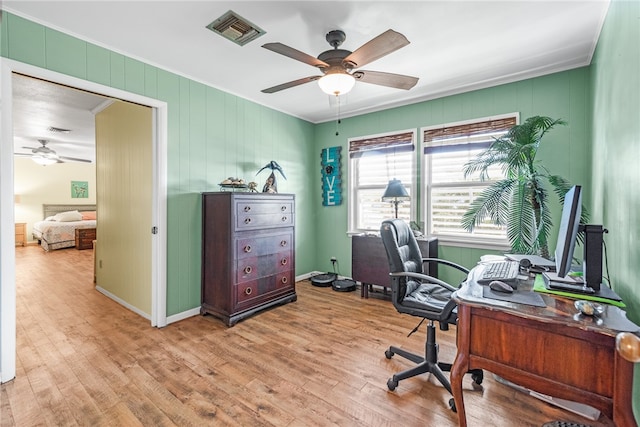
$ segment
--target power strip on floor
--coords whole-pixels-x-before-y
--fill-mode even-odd
[[[494,374],[496,381],[513,388],[528,394],[534,397],[586,418],[594,421],[599,419],[601,412],[591,406],[563,399],[558,398],[533,391],[509,381]],[[578,423],[576,426],[580,426]]]

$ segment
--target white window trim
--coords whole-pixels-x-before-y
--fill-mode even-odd
[[[417,181],[418,160],[420,147],[417,143],[417,132],[416,128],[408,128],[410,129],[397,130],[389,132],[360,136],[348,138],[346,147],[348,171],[348,180],[347,185],[348,189],[347,208],[348,215],[347,222],[347,236],[366,234],[372,234],[371,230],[361,230],[355,228],[356,222],[356,207],[355,202],[356,198],[354,186],[352,185],[355,181],[355,171],[351,164],[351,158],[349,150],[351,141],[373,138],[376,138],[405,133],[412,133],[412,143],[414,147],[414,155],[412,160],[414,173],[410,184],[411,194],[417,195],[419,185]],[[416,221],[417,211],[417,202],[414,197],[410,202],[410,215],[411,221]]]
[[[439,244],[461,247],[506,251],[510,250],[510,244],[508,238],[500,239],[496,239],[435,234],[431,237],[437,237]],[[460,121],[421,127],[419,131],[420,143],[417,157],[424,160],[425,159],[424,150],[424,134],[427,130],[464,125],[484,121],[497,120],[505,118],[515,117],[516,124],[520,124],[520,116],[519,112],[514,112],[510,113],[483,117]],[[430,195],[427,188],[431,189],[431,183],[430,176],[426,173],[430,168],[428,161],[423,161],[420,171],[420,195],[422,207],[422,216],[421,220],[425,230],[431,230],[430,203]],[[484,185],[478,182],[477,185]],[[471,182],[469,186],[474,186]]]

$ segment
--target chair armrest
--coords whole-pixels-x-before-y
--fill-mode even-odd
[[[466,274],[467,274],[471,271],[470,270],[463,266],[453,262],[447,260],[436,258],[422,258],[422,263],[429,262],[434,262],[439,264],[443,264],[456,269]]]
[[[390,273],[390,277],[411,277],[415,278],[439,285],[452,292],[456,291],[458,289],[443,281],[437,278],[428,275],[412,272],[396,272],[394,273]]]

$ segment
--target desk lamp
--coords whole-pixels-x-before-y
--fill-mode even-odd
[[[382,197],[382,202],[390,202],[394,204],[395,210],[395,218],[398,218],[398,204],[404,201],[409,201],[410,197],[406,190],[401,181],[394,178],[395,179],[390,180]]]

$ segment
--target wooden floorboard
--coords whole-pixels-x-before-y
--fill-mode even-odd
[[[196,316],[159,329],[150,327],[150,322],[99,293],[93,286],[92,251],[69,248],[46,253],[39,247],[16,248],[17,278],[17,378],[0,386],[0,426],[203,426],[456,426],[458,417],[447,406],[450,395],[428,375],[404,380],[393,393],[386,388],[387,379],[394,373],[412,366],[398,355],[389,360],[383,354],[391,343],[421,354],[424,349],[424,328],[407,338],[419,319],[397,313],[389,301],[380,293],[363,300],[358,292],[336,292],[329,288],[314,287],[307,280],[297,283],[298,301],[261,312],[229,328],[213,316]],[[465,400],[469,426],[541,426],[547,421],[562,420],[594,426],[613,426],[607,418],[592,421],[546,403],[497,382],[490,373],[486,373],[482,391],[472,390],[470,378],[465,379]],[[438,331],[441,359],[451,361],[455,355],[455,326],[446,332]]]

